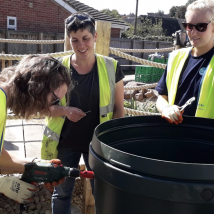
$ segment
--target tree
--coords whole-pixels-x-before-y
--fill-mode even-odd
[[[190,4],[196,1],[197,0],[188,0],[186,4],[185,5],[186,7]]]
[[[164,15],[164,11],[162,10],[158,10],[158,14],[161,16],[162,15]]]
[[[100,11],[115,18],[120,19],[121,19],[121,17],[119,13],[116,9],[111,10],[109,9],[104,9]]]
[[[147,17],[143,18],[141,18],[141,22],[137,24],[136,32],[136,36],[144,37],[149,36],[162,36],[164,34],[162,26],[162,19],[157,19],[156,17],[154,22],[153,24],[152,19],[150,19]],[[130,28],[123,34],[127,34],[123,36],[126,38],[132,36],[134,33],[134,26],[132,25],[130,25]]]
[[[185,19],[186,7],[187,6],[179,6],[181,7],[177,7],[177,9],[176,18]]]
[[[173,6],[173,8],[172,6],[169,12],[170,17],[176,17],[177,10],[177,6]]]

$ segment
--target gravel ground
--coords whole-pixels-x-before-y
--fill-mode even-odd
[[[52,194],[49,190],[44,187],[44,185],[40,184],[39,187],[39,191],[36,192],[33,197],[33,202],[29,203],[25,205],[20,209],[20,204],[8,198],[2,194],[0,192],[0,214],[52,214],[51,204],[51,200]],[[73,197],[71,203],[72,203],[72,207],[71,214],[81,214],[82,205],[83,201],[83,186],[80,178],[77,178],[73,193]],[[17,173],[9,176],[13,176],[19,177],[22,175],[18,174]]]

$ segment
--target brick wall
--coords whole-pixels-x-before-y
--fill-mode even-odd
[[[30,31],[52,33],[64,33],[64,21],[70,14],[70,13],[50,0],[41,0],[37,1],[33,0],[0,0],[0,29],[5,30],[7,29],[7,16],[17,17],[17,31]],[[120,29],[112,28],[111,33],[111,38],[120,38]],[[31,3],[34,4],[32,8],[28,5]]]
[[[41,0],[37,1],[29,0],[0,0],[0,29],[7,29],[7,16],[17,17],[17,30],[22,31],[32,31],[43,32],[64,33],[64,19],[68,17],[70,13],[50,0]],[[34,3],[32,8],[29,7],[29,3]]]
[[[112,28],[111,31],[111,37],[114,38],[120,38],[120,29],[116,28]]]

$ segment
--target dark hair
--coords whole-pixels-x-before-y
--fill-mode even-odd
[[[2,72],[0,76],[0,81],[6,83],[9,87],[9,98],[8,107],[12,110],[14,114],[26,119],[28,119],[34,114],[38,112],[43,115],[50,115],[50,109],[49,111],[50,104],[47,99],[49,94],[56,89],[64,84],[66,84],[68,88],[68,92],[71,85],[71,81],[70,76],[66,67],[62,65],[59,61],[54,58],[50,56],[42,56],[28,55],[21,60],[16,66],[5,68]]]
[[[66,31],[69,38],[70,36],[70,34],[73,30],[76,33],[79,29],[83,29],[81,30],[87,29],[94,37],[95,33],[95,22],[94,18],[91,17],[88,13],[82,12],[77,12],[79,13],[75,13],[68,17],[65,21]]]

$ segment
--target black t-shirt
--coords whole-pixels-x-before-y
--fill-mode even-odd
[[[194,57],[190,53],[185,63],[180,76],[175,100],[175,105],[181,106],[185,104],[187,100],[191,98],[191,97],[195,97],[196,99],[192,104],[186,107],[184,111],[184,115],[195,116],[195,114],[197,107],[198,102],[199,90],[204,72],[205,72],[208,65],[210,61],[214,54],[214,48],[211,49],[211,50],[204,54],[198,57]],[[164,73],[160,80],[156,89],[159,93],[160,95],[164,95],[168,96],[168,93],[166,84],[167,68],[166,68]]]
[[[85,112],[90,111],[89,113],[86,113],[86,116],[77,122],[73,122],[66,118],[61,132],[59,144],[58,148],[62,147],[65,148],[70,148],[74,151],[87,153],[89,148],[89,144],[92,140],[93,134],[95,128],[99,123],[99,79],[98,75],[97,60],[92,69],[89,73],[83,75],[78,73],[71,65],[72,79],[75,85],[70,94],[70,102],[69,106],[76,107],[80,109]],[[120,68],[120,67],[117,63],[116,76],[115,81],[116,83],[123,79],[124,75]]]

